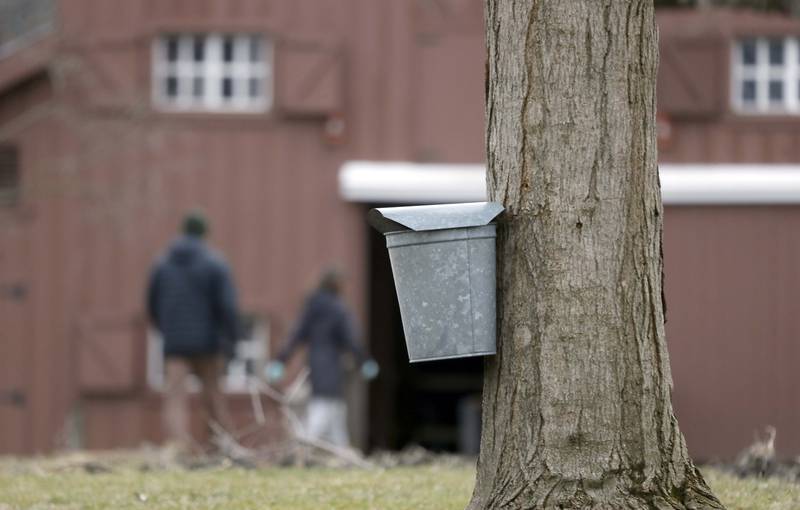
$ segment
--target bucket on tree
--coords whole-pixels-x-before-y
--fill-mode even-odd
[[[495,258],[495,226],[491,221],[504,210],[497,202],[383,208],[373,209],[368,214],[368,222],[386,237],[410,362],[487,355],[495,354],[496,315],[495,310],[496,279]]]

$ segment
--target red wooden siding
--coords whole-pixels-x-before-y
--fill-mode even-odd
[[[769,424],[778,429],[777,450],[784,456],[791,456],[800,450],[800,416],[797,360],[800,353],[800,318],[795,307],[800,300],[800,207],[671,207],[666,210],[664,243],[666,276],[667,319],[666,329],[672,364],[676,412],[693,455],[707,460],[719,457],[731,457],[752,441],[753,432]]]

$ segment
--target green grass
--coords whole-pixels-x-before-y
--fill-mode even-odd
[[[748,479],[744,480],[712,469],[703,469],[702,471],[707,481],[716,494],[726,506],[728,510],[800,510],[800,485],[775,479]]]
[[[158,509],[223,509],[227,510],[276,509],[308,510],[337,509],[355,510],[360,509],[463,509],[469,497],[473,482],[473,470],[466,468],[419,467],[376,471],[320,469],[275,469],[252,471],[237,469],[190,471],[143,472],[128,470],[92,475],[80,472],[37,474],[0,475],[0,509],[95,509],[99,510]]]
[[[91,474],[75,469],[41,469],[28,462],[16,465],[0,463],[0,510],[103,509],[127,510],[208,509],[242,510],[259,509],[323,510],[328,509],[432,510],[463,509],[470,496],[474,480],[474,471],[471,467],[434,466],[397,468],[381,471],[318,469],[277,469],[253,470],[231,469],[140,471],[129,467],[115,468],[111,473]],[[730,510],[800,510],[800,486],[774,480],[740,480],[717,471],[707,470],[706,474],[710,484]]]

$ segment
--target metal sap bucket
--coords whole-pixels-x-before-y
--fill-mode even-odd
[[[499,203],[473,203],[372,209],[368,215],[368,222],[386,236],[410,362],[496,354],[495,333],[495,296],[496,292],[495,245],[495,225],[490,223],[504,209]]]

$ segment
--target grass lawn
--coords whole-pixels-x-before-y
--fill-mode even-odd
[[[229,469],[142,471],[131,468],[116,468],[110,473],[90,474],[77,469],[58,470],[22,468],[4,460],[0,465],[0,510],[99,509],[129,510],[206,509],[244,510],[259,509],[323,510],[328,509],[430,510],[464,509],[473,485],[474,470],[468,467],[434,466],[396,468],[382,471],[318,469],[277,469],[255,470]],[[707,478],[729,510],[800,510],[800,486],[772,480],[740,480],[716,471],[706,470]]]
[[[119,510],[138,509],[223,509],[227,510],[284,509],[310,510],[335,509],[464,509],[472,486],[472,470],[462,469],[418,468],[401,468],[378,472],[354,470],[309,469],[277,469],[250,471],[240,469],[154,472],[144,473],[132,470],[103,474],[68,473],[43,476],[5,476],[0,481],[0,509],[7,510],[3,503],[10,509],[112,509]]]

